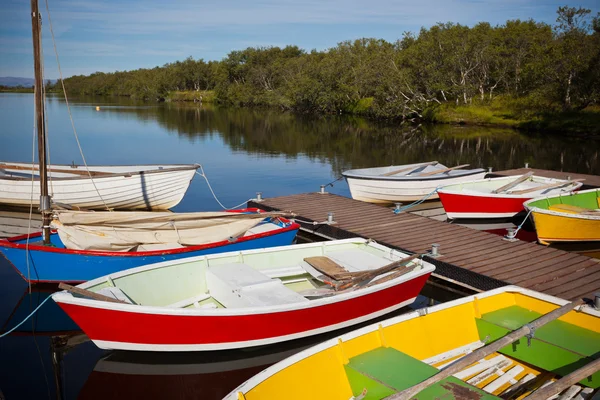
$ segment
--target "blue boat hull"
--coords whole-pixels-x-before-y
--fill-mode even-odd
[[[201,248],[188,251],[159,252],[133,253],[114,253],[109,255],[99,252],[66,250],[57,233],[51,235],[51,242],[58,250],[50,249],[37,245],[30,245],[29,252],[29,263],[27,263],[26,251],[23,246],[18,247],[5,245],[0,243],[0,251],[25,280],[34,283],[42,282],[55,283],[63,282],[76,283],[84,282],[92,279],[124,270],[148,264],[210,254],[289,245],[294,241],[299,225],[289,223],[286,227],[258,235],[241,238],[234,242],[221,242],[217,245],[195,246]],[[20,239],[9,242],[13,244],[24,245],[26,239]]]

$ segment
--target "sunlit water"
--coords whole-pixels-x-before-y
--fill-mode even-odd
[[[522,167],[526,161],[532,167],[595,174],[600,174],[597,143],[572,140],[546,135],[527,136],[510,130],[440,126],[418,128],[389,123],[376,123],[345,116],[302,116],[266,110],[226,109],[192,104],[145,104],[124,99],[70,99],[73,120],[88,164],[114,164],[201,163],[218,198],[227,208],[239,204],[261,192],[267,197],[314,191],[337,178],[344,169],[435,160],[450,166],[468,163],[473,167],[491,167],[495,170]],[[143,353],[107,353],[96,348],[51,300],[16,333],[0,340],[0,392],[6,398],[110,398],[191,397],[207,399],[218,398],[270,364],[325,338],[321,337],[254,351],[166,356]],[[29,94],[0,94],[0,161],[32,161],[33,96]],[[0,266],[0,332],[15,325],[55,289],[38,288],[30,295],[25,284],[5,263]],[[82,163],[64,99],[51,96],[47,102],[47,110],[50,162],[59,164]],[[196,176],[183,200],[174,211],[220,210],[202,177]],[[347,185],[342,180],[327,189],[331,192],[349,197]]]

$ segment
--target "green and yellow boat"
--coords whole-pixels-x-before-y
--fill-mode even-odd
[[[525,208],[532,213],[539,243],[546,244],[568,242],[595,242],[600,241],[600,188],[532,199],[524,203]]]
[[[284,399],[337,399],[346,400],[398,398],[415,399],[486,399],[556,398],[545,394],[562,386],[560,399],[596,399],[600,381],[600,311],[589,305],[580,305],[515,286],[502,288],[412,312],[339,336],[296,354],[272,366],[245,382],[227,396],[227,400]],[[441,379],[414,394],[406,391],[437,378]],[[518,336],[526,328],[529,336]],[[536,324],[543,319],[545,324]]]

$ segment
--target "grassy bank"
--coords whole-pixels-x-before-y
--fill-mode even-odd
[[[165,101],[169,102],[194,102],[211,103],[215,102],[215,96],[214,91],[172,91],[166,96]]]
[[[600,136],[600,106],[592,106],[580,111],[563,111],[551,105],[533,107],[526,103],[499,98],[491,103],[462,105],[443,104],[426,112],[426,118],[432,122],[450,124],[473,125],[507,127],[528,131],[541,131],[574,135],[579,136]]]

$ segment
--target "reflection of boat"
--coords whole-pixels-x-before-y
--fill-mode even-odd
[[[146,264],[207,254],[291,244],[300,225],[276,216],[272,218],[255,210],[241,210],[241,212],[200,213],[100,212],[82,213],[91,220],[89,225],[71,225],[66,222],[57,228],[67,231],[63,236],[53,232],[50,236],[52,246],[45,246],[38,242],[40,233],[28,236],[24,235],[0,241],[0,250],[24,279],[34,282],[81,282],[101,276]],[[133,233],[144,233],[144,239],[156,241],[145,244],[137,243]],[[92,231],[97,224],[102,224],[107,231]],[[80,213],[68,214],[81,223]],[[195,229],[203,219],[207,227]],[[66,248],[62,237],[75,248]],[[113,221],[113,218],[125,218],[124,222]],[[120,226],[125,232],[112,232],[121,229],[114,226]],[[103,248],[102,243],[109,246]]]
[[[523,212],[523,215],[518,215],[514,218],[510,219],[493,219],[489,220],[481,219],[457,219],[452,222],[455,225],[463,226],[472,229],[483,231],[504,237],[508,234],[508,230],[511,229],[516,230],[517,226],[522,223],[525,216]],[[527,223],[519,229],[515,237],[517,239],[528,242],[535,242],[537,238],[535,231],[530,223]]]
[[[56,293],[53,298],[100,348],[157,351],[199,351],[243,348],[286,341],[339,329],[381,316],[414,302],[434,268],[432,264],[364,239],[344,240],[222,254],[161,263],[120,272],[82,284],[78,288],[87,290],[84,298],[67,292]],[[102,300],[96,294],[104,295]]]
[[[220,399],[238,385],[274,363],[294,354],[316,343],[315,341],[304,341],[277,348],[270,346],[241,352],[237,351],[202,353],[165,353],[161,354],[142,352],[113,352],[98,361],[79,394],[78,399],[129,399],[158,398],[181,399],[191,397],[205,400]]]
[[[57,304],[51,301],[47,301],[36,313],[29,321],[16,330],[17,334],[32,334],[32,330],[37,335],[48,335],[53,336],[82,331],[78,327]],[[57,289],[33,287],[30,293],[27,287],[20,298],[16,302],[15,306],[8,314],[5,320],[1,322],[0,328],[0,332],[4,332],[9,330],[22,321],[38,306],[47,298],[53,294]]]
[[[477,180],[445,186],[437,191],[448,218],[506,218],[511,217],[524,210],[523,203],[528,200],[543,195],[559,194],[579,189],[583,183],[528,175],[523,175]]]
[[[188,165],[145,165],[123,166],[88,166],[52,165],[48,169],[49,187],[53,202],[83,209],[139,209],[166,210],[175,206],[181,201],[189,186],[199,165],[192,164]],[[37,165],[21,163],[13,163],[1,162],[0,167],[0,204],[23,207],[32,204],[37,208],[39,204],[40,194],[39,173]]]
[[[342,175],[346,178],[353,199],[375,203],[385,203],[420,200],[429,194],[428,200],[438,198],[437,193],[432,193],[439,185],[448,185],[470,180],[483,178],[485,174],[484,169],[459,169],[468,165],[449,168],[436,162],[360,169],[344,171]]]
[[[539,242],[545,244],[560,242],[595,242],[600,241],[600,189],[592,189],[574,193],[550,196],[528,200],[524,205],[532,213]]]
[[[589,306],[580,306],[578,311],[569,310],[572,305],[567,301],[517,287],[509,286],[401,315],[348,333],[305,350],[268,368],[235,389],[225,398],[250,400],[268,398],[307,399],[382,399],[411,387],[445,370],[453,375],[421,391],[418,398],[446,398],[479,399],[520,398],[554,379],[568,374],[590,363],[594,363],[600,349],[600,312]],[[569,392],[580,393],[585,398],[600,387],[600,372],[591,370],[589,379],[575,379]],[[496,341],[525,324],[530,335],[508,344],[494,351],[485,345]],[[542,326],[533,321],[567,303],[563,311],[569,311],[558,320],[555,312],[547,316],[548,323]],[[402,398],[417,398],[410,395]]]

